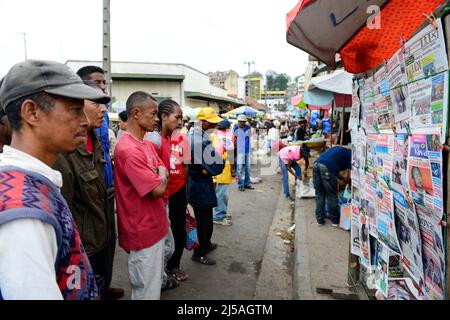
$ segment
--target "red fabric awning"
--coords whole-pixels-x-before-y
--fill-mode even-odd
[[[438,0],[325,0],[302,0],[287,14],[287,42],[311,54],[332,67],[336,67],[335,55],[339,52],[346,71],[353,73],[365,72],[376,67],[392,56],[401,47],[401,38],[408,40],[426,19],[424,13],[429,15],[446,1]],[[381,8],[379,28],[368,29],[367,23],[373,12],[371,8]]]

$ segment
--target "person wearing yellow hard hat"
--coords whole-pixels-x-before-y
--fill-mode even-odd
[[[218,123],[223,121],[211,107],[200,108],[197,118],[201,124],[193,129],[190,141],[192,158],[189,166],[188,189],[188,200],[194,211],[195,217],[197,221],[197,231],[199,243],[199,247],[194,250],[192,260],[207,265],[213,265],[217,263],[206,255],[217,247],[217,245],[212,243],[211,239],[213,232],[213,208],[217,206],[217,200],[212,177],[221,174],[225,166],[223,159],[215,150],[208,132],[215,128]]]

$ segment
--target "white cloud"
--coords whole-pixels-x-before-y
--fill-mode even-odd
[[[264,73],[269,69],[295,76],[304,72],[308,55],[288,44],[285,39],[286,24],[285,20],[287,12],[294,7],[298,0],[141,0],[111,0],[112,59],[116,61],[139,61],[184,63],[204,72],[234,69],[241,75],[248,73],[243,61],[250,60],[255,61],[257,71]],[[53,60],[64,62],[69,59],[86,60],[102,60],[102,0],[41,0],[37,1],[25,0],[0,0],[0,75],[5,74],[10,67],[24,58],[23,36],[18,32],[27,32],[28,58]]]

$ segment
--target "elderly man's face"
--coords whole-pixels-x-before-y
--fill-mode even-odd
[[[60,97],[54,97],[54,106],[50,112],[41,111],[41,117],[35,131],[39,138],[47,144],[47,150],[55,153],[72,152],[81,144],[86,142],[86,131],[88,124],[88,122],[84,112],[84,100]]]

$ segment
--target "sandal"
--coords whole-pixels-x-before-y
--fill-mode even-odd
[[[192,260],[196,262],[201,263],[207,265],[215,265],[216,263],[216,261],[205,256],[199,256],[201,257],[196,256],[192,256]]]
[[[177,281],[173,278],[170,276],[168,276],[166,282],[166,283],[161,289],[161,291],[165,291],[177,288],[179,285]]]
[[[188,274],[179,268],[175,268],[168,271],[168,273],[174,278],[178,281],[184,281],[188,279]]]

